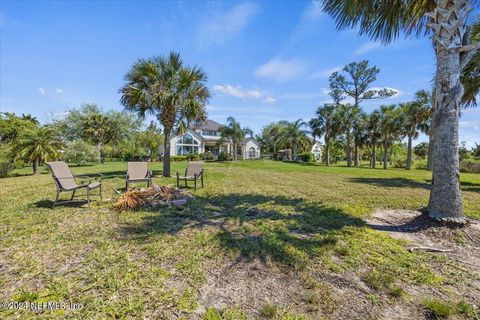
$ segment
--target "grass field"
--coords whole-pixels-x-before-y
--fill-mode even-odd
[[[111,210],[111,200],[115,198],[114,188],[123,188],[126,163],[119,162],[72,168],[75,173],[104,173],[104,202],[94,201],[90,208],[75,205],[50,208],[55,194],[54,182],[49,174],[30,176],[27,168],[15,172],[21,176],[0,179],[0,301],[65,301],[81,308],[34,311],[0,309],[0,318],[54,318],[58,316],[69,318],[177,318],[232,319],[256,317],[284,319],[355,318],[353,312],[385,309],[398,303],[421,307],[421,299],[430,297],[415,296],[409,293],[425,289],[445,301],[460,301],[464,298],[455,289],[459,283],[479,282],[479,276],[440,255],[408,251],[406,242],[394,239],[365,225],[363,219],[379,209],[419,209],[427,205],[431,173],[417,170],[329,167],[266,161],[245,161],[236,163],[206,163],[205,188],[192,193],[196,196],[186,207],[118,213]],[[461,174],[465,212],[470,217],[480,220],[480,174]],[[174,184],[174,179],[160,177],[161,163],[151,163],[157,184]],[[184,168],[187,163],[173,163],[173,171]],[[467,297],[464,303],[472,306],[479,301],[469,301]],[[345,284],[344,295],[338,294]],[[458,316],[473,317],[473,313]]]

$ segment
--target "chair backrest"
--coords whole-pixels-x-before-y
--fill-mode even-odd
[[[67,164],[63,161],[57,161],[53,162],[47,162],[47,164],[51,170],[58,187],[62,189],[70,189],[74,188],[78,186],[72,173]]]
[[[131,180],[142,179],[146,179],[148,176],[148,163],[146,162],[128,162],[128,178]]]
[[[185,175],[188,176],[194,176],[194,174],[200,174],[203,169],[204,163],[203,161],[190,161],[187,166]]]

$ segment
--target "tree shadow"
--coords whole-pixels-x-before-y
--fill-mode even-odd
[[[365,184],[371,184],[379,187],[396,188],[418,188],[431,189],[431,185],[427,182],[422,182],[414,180],[403,178],[350,178],[350,182]]]
[[[86,200],[79,199],[75,199],[75,200],[66,203],[58,202],[55,208],[60,207],[72,207],[77,208],[86,205]],[[34,206],[38,208],[42,208],[53,209],[53,207],[54,201],[50,200],[41,200],[34,203],[33,204]]]
[[[317,203],[307,203],[304,199],[262,195],[233,193],[219,196],[201,196],[196,198],[183,208],[166,208],[158,213],[144,215],[142,223],[133,223],[122,226],[119,231],[125,237],[139,241],[147,241],[150,237],[160,234],[178,234],[183,230],[207,230],[214,233],[214,238],[223,248],[238,254],[242,257],[248,259],[272,260],[287,265],[300,265],[307,255],[316,255],[333,250],[341,236],[345,232],[349,232],[347,227],[361,227],[366,224],[360,218],[354,217],[338,209],[321,205]]]
[[[461,182],[461,190],[463,191],[480,192],[480,183],[465,182]]]

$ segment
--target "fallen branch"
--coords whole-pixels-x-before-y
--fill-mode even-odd
[[[455,250],[449,249],[444,249],[429,247],[412,247],[408,249],[410,250],[408,251],[412,252],[418,250],[420,250],[430,252],[452,252]]]
[[[176,203],[185,204],[187,198],[192,196],[186,191],[166,186],[154,186],[146,189],[141,189],[131,188],[121,195],[113,205],[113,206],[116,211],[134,210],[144,207],[155,207],[161,205],[167,205],[169,206]]]

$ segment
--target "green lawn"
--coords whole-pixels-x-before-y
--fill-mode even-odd
[[[243,314],[269,318],[302,319],[334,318],[348,313],[349,302],[339,298],[337,284],[346,279],[356,279],[355,299],[363,303],[363,308],[374,310],[400,303],[420,306],[420,301],[403,292],[429,287],[438,295],[454,300],[462,299],[454,289],[460,283],[479,281],[478,276],[439,255],[407,251],[407,244],[365,226],[363,219],[379,208],[419,209],[427,205],[430,172],[417,170],[329,167],[265,161],[246,161],[235,163],[206,163],[205,188],[192,193],[196,197],[184,208],[162,208],[158,210],[117,213],[111,210],[111,201],[93,202],[90,209],[83,206],[61,206],[51,209],[55,189],[51,175],[30,176],[27,168],[15,172],[21,176],[0,179],[0,301],[64,301],[82,304],[81,310],[62,310],[34,312],[26,310],[0,310],[0,318],[52,318],[61,315],[71,318],[201,318],[205,312],[205,288],[231,287],[238,281],[239,291],[222,292],[228,309],[221,311],[209,309],[204,319],[237,319]],[[126,162],[72,168],[75,173],[104,173],[104,198],[115,199],[114,188],[123,188]],[[469,216],[480,220],[480,174],[461,174],[465,212]],[[254,305],[239,303],[242,294],[248,299],[245,284],[249,277],[259,283]],[[152,163],[156,184],[173,184],[175,180],[160,177],[161,163]],[[173,163],[173,171],[184,168],[187,163]],[[282,289],[268,286],[286,284]],[[214,282],[220,277],[223,283]]]

